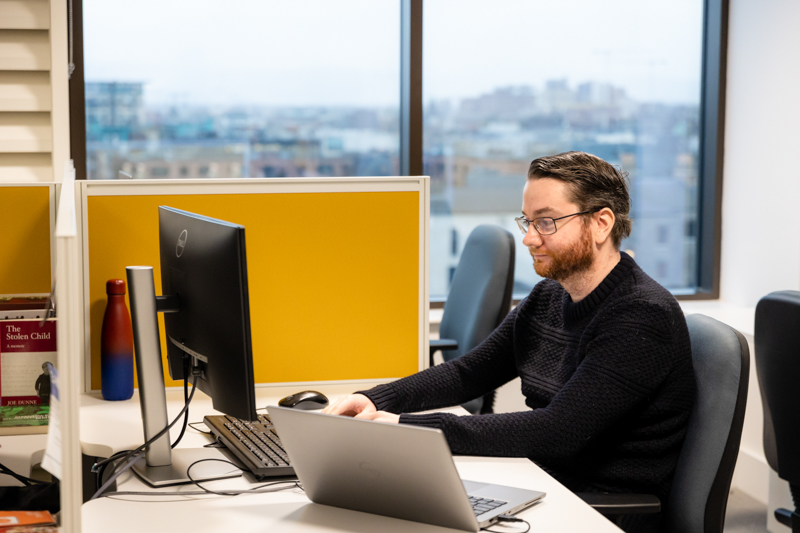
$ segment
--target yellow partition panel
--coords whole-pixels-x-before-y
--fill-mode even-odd
[[[15,294],[48,294],[51,289],[51,188],[47,186],[0,186],[0,210],[4,225],[2,236],[2,253],[0,253],[0,295]]]
[[[245,226],[255,383],[272,383],[391,378],[412,374],[419,369],[419,308],[420,192],[378,192],[90,196],[86,197],[91,341],[91,389],[100,389],[100,333],[106,299],[105,282],[113,278],[125,279],[126,265],[153,265],[156,289],[160,295],[160,278],[157,206],[166,205]],[[159,317],[163,354],[166,349],[163,318]],[[165,374],[168,387],[179,385]]]

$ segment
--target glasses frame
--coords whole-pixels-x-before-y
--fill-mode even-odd
[[[555,218],[551,217],[539,217],[529,220],[524,217],[515,217],[515,220],[519,228],[523,235],[527,235],[530,226],[532,225],[539,235],[551,235],[556,233],[558,228],[555,222],[559,220],[575,216],[587,214],[595,212],[603,208],[595,208],[592,209],[559,217]],[[549,233],[543,233],[538,226],[540,220],[550,220],[553,224],[553,231]]]

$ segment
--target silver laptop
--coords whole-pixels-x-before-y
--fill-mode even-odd
[[[546,493],[492,484],[460,480],[444,435],[440,430],[413,426],[383,423],[270,406],[269,413],[307,497],[316,503],[473,532],[498,521],[498,515],[515,513],[541,500]],[[477,499],[477,510],[472,509]]]

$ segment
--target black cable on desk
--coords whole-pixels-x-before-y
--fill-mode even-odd
[[[516,522],[523,523],[527,526],[525,530],[518,531],[514,531],[514,533],[527,533],[530,531],[531,527],[530,523],[520,518],[517,518],[511,515],[501,515],[497,517],[500,522]],[[486,531],[492,533],[512,533],[509,531],[505,531],[501,532],[496,530],[489,529],[487,526],[486,528],[481,528],[482,531]]]
[[[27,477],[17,473],[12,470],[1,463],[0,464],[0,474],[8,475],[14,478],[22,483],[26,486],[31,486],[34,484],[44,484],[48,483],[48,482]]]
[[[96,475],[96,490],[99,490],[102,485],[105,481],[105,474],[106,470],[110,464],[114,464],[115,460],[121,459],[128,453],[132,452],[132,450],[123,450],[112,455],[104,461],[93,465],[92,470]]]
[[[238,466],[230,460],[209,458],[196,461],[189,465],[186,474],[190,481],[195,485],[207,493],[225,496],[233,496],[241,494],[255,494],[265,492],[273,492],[260,490],[266,487],[284,483],[290,483],[297,488],[302,489],[298,481],[294,480],[288,481],[276,481],[263,484],[253,489],[241,490],[237,490],[215,491],[201,485],[200,482],[192,478],[190,472],[191,468],[200,463],[213,461],[227,463],[238,469],[244,471]]]
[[[189,372],[189,366],[190,356],[184,352],[182,360],[183,364],[183,374],[184,378],[183,383],[185,405],[188,405],[189,401],[188,396],[188,381],[186,378]],[[180,434],[171,446],[174,449],[182,439],[186,430],[188,422],[189,412],[188,407],[185,411],[183,425]]]
[[[186,398],[184,407],[172,422],[143,444],[134,450],[125,455],[124,459],[128,461],[122,468],[114,473],[97,491],[90,499],[91,500],[96,498],[116,480],[120,475],[133,466],[141,452],[143,452],[147,446],[161,437],[170,430],[187,411],[196,389],[196,384],[198,376],[193,372],[192,390],[188,398]],[[117,459],[108,459],[97,463],[92,467],[95,469]]]

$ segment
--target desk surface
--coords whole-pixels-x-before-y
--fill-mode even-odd
[[[197,487],[191,486],[151,489],[129,472],[119,478],[119,491],[152,491],[152,496],[115,496],[97,499],[83,505],[82,520],[84,532],[190,531],[194,532],[233,530],[241,533],[270,531],[293,532],[332,532],[347,531],[363,533],[378,531],[403,532],[443,532],[452,530],[310,503],[303,491],[292,489],[272,493],[231,497],[211,495],[157,496],[157,492],[196,491]],[[456,457],[455,461],[462,478],[503,484],[547,492],[544,500],[518,515],[531,523],[531,530],[539,532],[620,532],[618,528],[533,463],[526,459],[467,457]],[[81,438],[84,454],[102,457],[141,444],[143,437],[137,396],[125,402],[105,402],[96,395],[86,395],[82,398],[81,419]],[[297,391],[299,387],[257,388],[257,408],[275,404],[281,397]],[[202,416],[214,412],[209,398],[198,391],[190,409],[190,422],[202,420]],[[215,490],[253,487],[252,478],[246,477],[211,482],[205,485]],[[351,384],[316,387],[332,399],[365,386]],[[180,447],[198,447],[209,442],[209,437],[188,428]],[[170,419],[178,413],[182,404],[182,392],[168,391],[168,408]],[[504,528],[499,526],[495,529],[512,531],[515,527]]]

